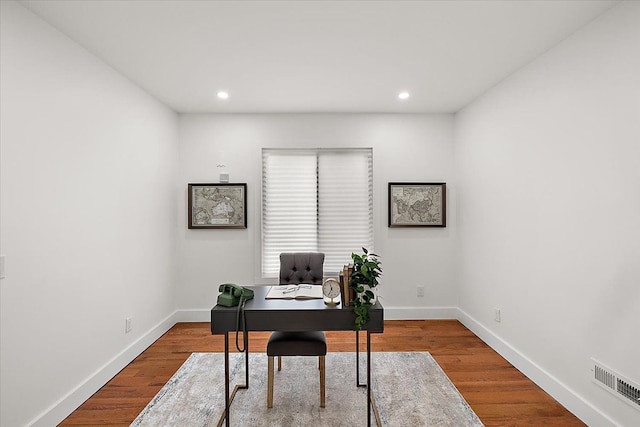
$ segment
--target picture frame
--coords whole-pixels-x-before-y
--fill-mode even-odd
[[[188,183],[188,229],[247,229],[247,183]]]
[[[433,183],[397,182],[389,182],[388,187],[388,227],[446,227],[446,183],[438,182]]]

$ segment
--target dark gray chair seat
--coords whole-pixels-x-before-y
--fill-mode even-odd
[[[270,337],[267,347],[267,356],[324,356],[327,352],[326,338],[324,332],[318,331],[309,331],[307,332],[273,332]]]

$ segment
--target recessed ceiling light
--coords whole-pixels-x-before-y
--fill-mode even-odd
[[[398,93],[398,98],[402,100],[405,100],[409,98],[410,96],[411,95],[407,92],[405,91]]]
[[[229,98],[229,94],[227,92],[223,91],[219,91],[217,94],[217,97],[221,99],[227,99]]]

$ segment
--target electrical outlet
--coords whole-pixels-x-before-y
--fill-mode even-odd
[[[417,286],[417,297],[424,297],[425,287],[423,286]]]
[[[125,319],[125,333],[127,333],[131,332],[132,328],[132,317],[129,317]]]
[[[0,255],[0,279],[4,279],[5,277],[5,255]]]
[[[501,322],[501,313],[500,309],[496,308],[494,311],[494,320],[497,322]]]

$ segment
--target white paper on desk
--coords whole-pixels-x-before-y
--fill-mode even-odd
[[[299,285],[280,285],[272,286],[264,299],[323,299],[322,285],[301,284]]]

